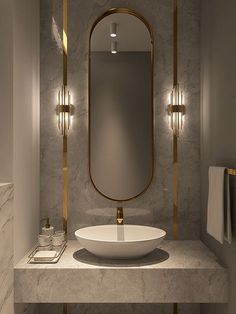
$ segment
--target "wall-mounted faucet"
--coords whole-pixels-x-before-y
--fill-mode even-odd
[[[122,225],[124,224],[123,211],[123,207],[117,207],[116,221],[117,225]]]

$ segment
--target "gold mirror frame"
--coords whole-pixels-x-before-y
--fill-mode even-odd
[[[99,194],[108,199],[114,201],[120,202],[132,200],[140,196],[147,191],[151,183],[153,178],[154,168],[154,120],[153,97],[153,77],[154,69],[153,71],[154,49],[154,41],[153,32],[151,27],[145,18],[140,14],[133,10],[126,8],[112,8],[107,11],[97,18],[93,24],[90,31],[89,42],[88,75],[88,119],[89,141],[88,145],[89,161],[89,176],[92,183],[95,189]],[[91,173],[91,160],[90,156],[91,156],[90,152],[91,142],[91,127],[90,114],[91,108],[90,97],[91,75],[91,37],[94,29],[99,22],[104,18],[115,13],[125,13],[136,17],[144,23],[147,28],[149,32],[150,37],[151,55],[151,100],[152,98],[151,107],[152,105],[151,111],[152,141],[152,171],[151,175],[150,180],[143,190],[136,195],[130,198],[126,199],[116,199],[109,197],[100,191],[97,187],[92,178]]]

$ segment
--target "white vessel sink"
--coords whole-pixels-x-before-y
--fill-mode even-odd
[[[132,225],[100,225],[98,226],[92,226],[79,229],[75,232],[75,236],[82,246],[94,255],[105,258],[122,259],[137,258],[146,255],[154,250],[163,240],[166,234],[164,230],[148,226]]]

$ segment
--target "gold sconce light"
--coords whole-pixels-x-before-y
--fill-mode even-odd
[[[178,137],[179,136],[184,124],[184,118],[186,111],[186,109],[184,103],[184,97],[183,93],[180,89],[178,84],[176,84],[173,89],[170,95],[170,99],[169,104],[167,108],[168,115],[169,117],[169,125],[170,127],[173,131],[174,135]]]
[[[68,132],[72,124],[72,119],[74,112],[74,107],[72,103],[72,97],[69,90],[68,90],[66,85],[62,85],[61,90],[59,90],[58,95],[58,103],[56,107],[56,111],[58,118],[58,127],[62,135],[67,135]]]

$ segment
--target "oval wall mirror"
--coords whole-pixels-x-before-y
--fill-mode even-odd
[[[90,36],[89,85],[89,158],[90,176],[95,188],[105,197],[117,201],[122,201],[132,199],[143,193],[149,187],[153,173],[153,95],[153,43],[151,30],[147,22],[138,14],[127,9],[113,9],[107,12],[94,23]]]

